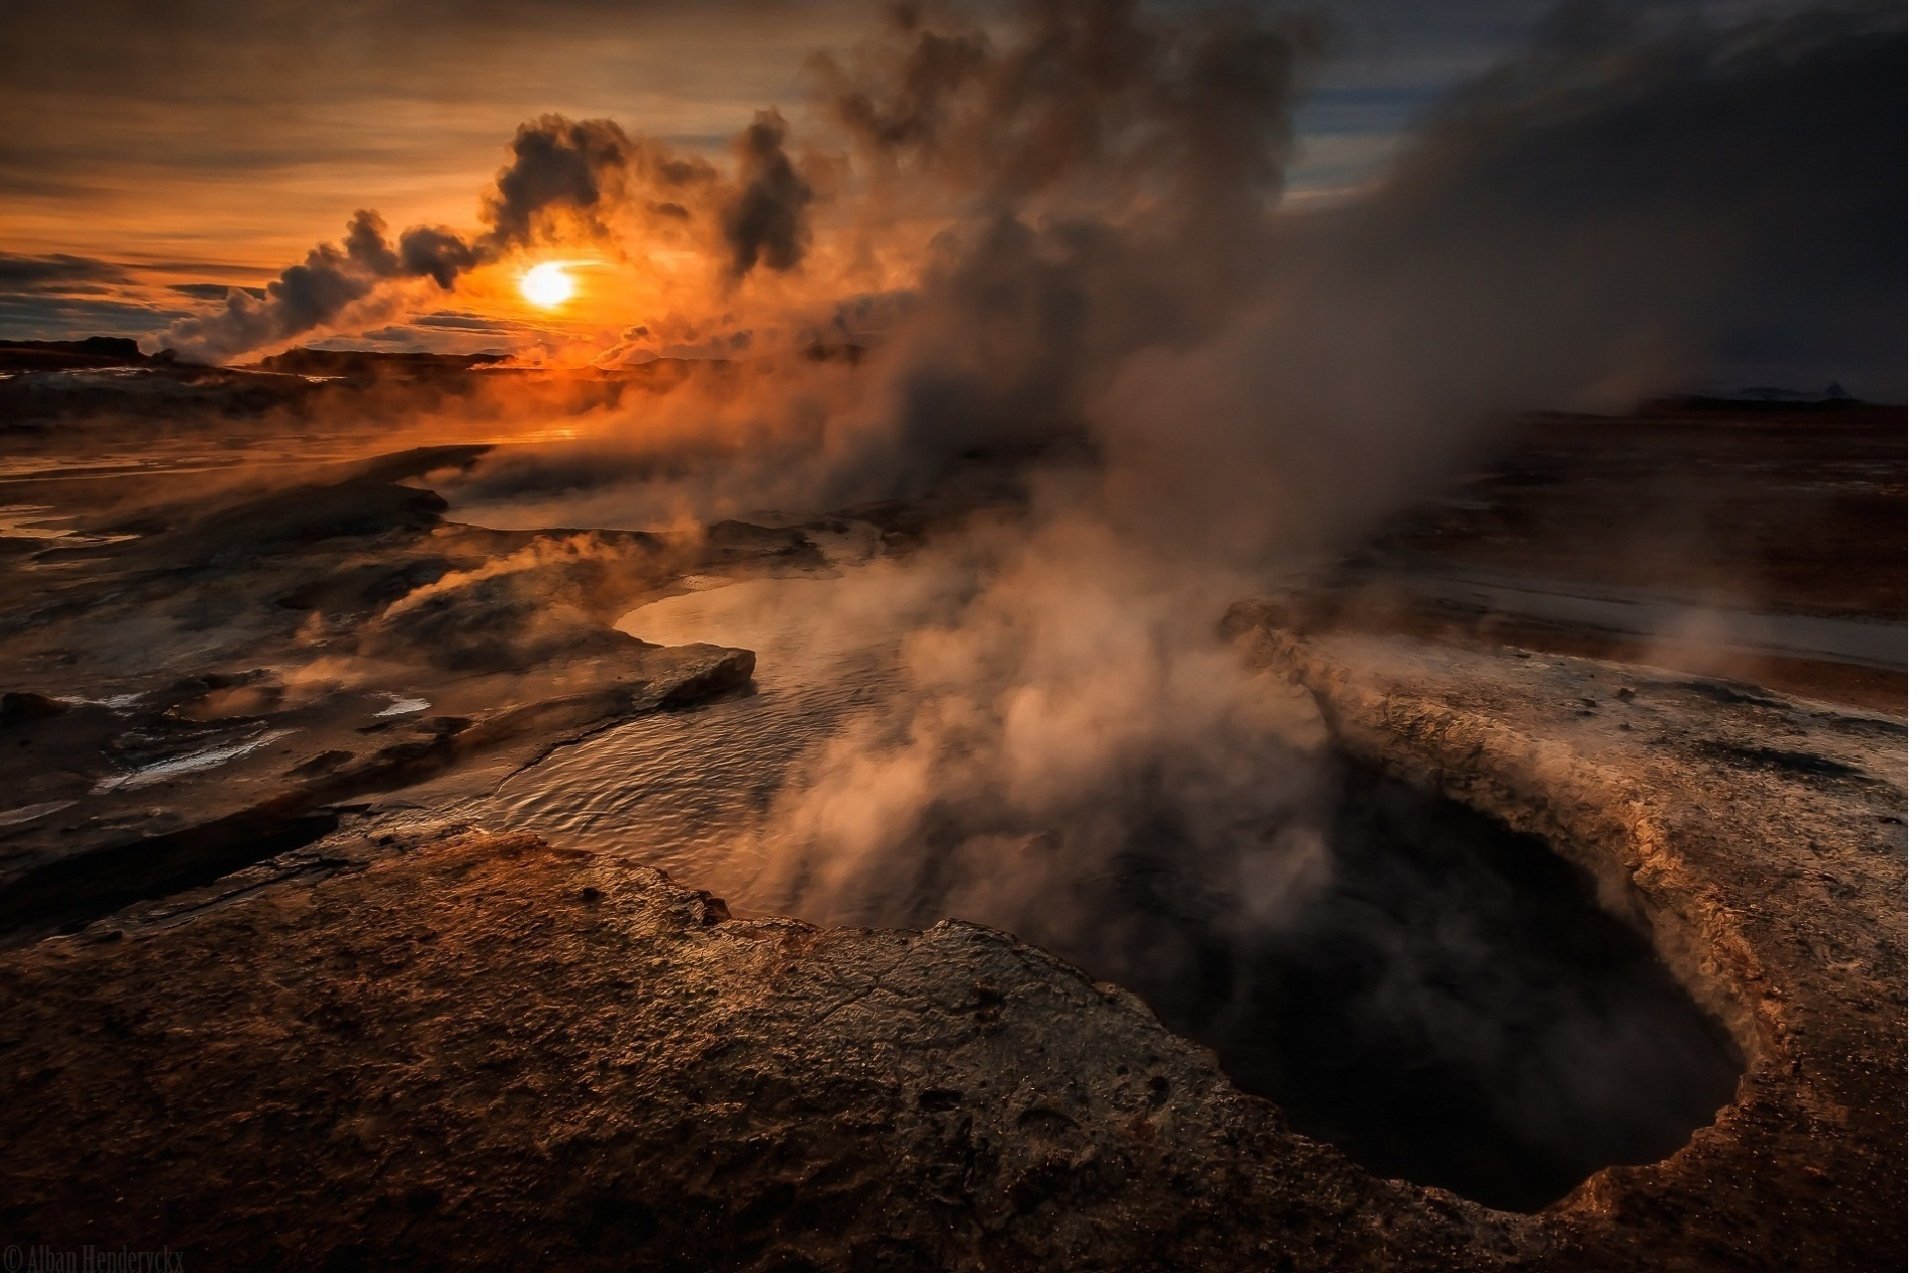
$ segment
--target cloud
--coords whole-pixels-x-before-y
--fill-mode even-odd
[[[36,256],[0,252],[0,290],[18,293],[57,293],[80,287],[127,283],[131,281],[124,267],[95,258],[61,253]]]
[[[192,294],[181,288],[154,288],[142,282],[147,267],[70,254],[32,255],[0,252],[0,337],[33,339],[56,335],[139,335],[184,314],[177,297]]]
[[[443,289],[450,287],[454,276],[451,260],[472,260],[472,253],[452,232],[418,228],[403,235],[398,248],[388,240],[384,222],[376,213],[363,209],[352,217],[340,242],[315,246],[301,263],[286,268],[259,293],[241,289],[231,289],[221,310],[178,319],[150,344],[170,349],[193,361],[218,361],[242,351],[273,345],[329,324],[359,305],[377,303],[381,285],[398,280],[429,278]]]
[[[411,320],[411,326],[450,330],[493,333],[514,333],[539,330],[530,325],[478,314],[443,311],[418,317]]]
[[[400,235],[396,273],[403,277],[427,277],[444,290],[451,290],[458,276],[484,260],[484,252],[443,227],[415,226]]]
[[[425,281],[449,293],[463,274],[511,252],[556,242],[645,240],[653,251],[679,240],[725,261],[716,268],[737,280],[756,269],[791,271],[805,254],[809,233],[804,214],[814,192],[784,152],[785,122],[776,111],[761,111],[741,134],[736,146],[740,175],[731,181],[703,159],[678,152],[658,139],[630,134],[611,120],[544,115],[520,125],[508,146],[509,157],[481,202],[485,229],[469,237],[442,226],[414,226],[390,242],[383,218],[368,209],[354,214],[341,241],[319,244],[267,285],[264,296],[240,291],[229,292],[223,309],[178,320],[149,342],[197,361],[220,361],[349,323],[385,319],[417,309],[435,293],[411,285]]]
[[[191,283],[170,285],[169,290],[198,300],[223,301],[231,291],[241,290],[257,299],[264,299],[266,292],[263,287],[237,287],[233,284],[206,282]]]
[[[138,336],[178,315],[179,311],[137,302],[23,294],[0,295],[0,339],[45,339],[50,332],[79,336],[96,334]]]
[[[621,196],[627,171],[634,158],[634,144],[616,122],[604,119],[573,121],[557,115],[547,115],[520,126],[510,146],[512,160],[497,176],[494,190],[488,197],[486,214],[497,240],[508,245],[524,245],[534,240],[540,218],[570,213],[604,233],[599,216],[604,206]]]
[[[816,41],[839,39],[870,0],[717,0],[693,6],[664,0],[454,3],[362,0],[319,8],[292,0],[260,0],[239,23],[228,4],[190,0],[158,10],[129,0],[91,0],[87,5],[0,4],[0,186],[10,203],[5,247],[18,252],[70,251],[119,260],[126,243],[173,256],[217,252],[254,284],[279,272],[359,205],[380,208],[396,229],[421,222],[470,229],[475,191],[500,162],[501,145],[519,121],[557,110],[573,118],[619,118],[687,152],[724,164],[730,139],[752,112],[791,93],[795,68]]]
[[[805,253],[810,233],[803,213],[815,196],[811,185],[798,173],[784,149],[787,123],[777,110],[760,111],[735,144],[740,171],[738,189],[727,200],[721,212],[723,233],[732,252],[732,272],[742,277],[759,265],[782,272],[797,267]]]

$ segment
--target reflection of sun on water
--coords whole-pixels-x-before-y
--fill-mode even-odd
[[[545,308],[555,307],[569,299],[574,293],[574,282],[564,265],[558,262],[547,262],[532,267],[522,277],[520,283],[522,294],[530,303]]]

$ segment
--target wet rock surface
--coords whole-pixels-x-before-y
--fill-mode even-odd
[[[1906,723],[1890,717],[1642,667],[1514,650],[1470,651],[1402,638],[1325,634],[1303,641],[1250,604],[1229,620],[1266,663],[1312,689],[1345,748],[1401,778],[1490,813],[1516,829],[1538,835],[1597,879],[1600,899],[1648,934],[1670,969],[1733,1030],[1748,1063],[1736,1099],[1680,1152],[1658,1165],[1602,1171],[1547,1215],[1566,1220],[1565,1242],[1599,1266],[1636,1252],[1654,1268],[1878,1268],[1902,1259],[1906,1128]]]
[[[916,934],[733,919],[717,900],[644,869],[507,836],[433,826],[350,828],[215,884],[0,956],[0,1063],[10,1078],[0,1215],[23,1242],[172,1242],[206,1266],[561,1263],[587,1267],[748,1268],[1854,1269],[1893,1266],[1900,1256],[1905,1070],[1904,727],[1888,719],[1581,659],[1466,652],[1374,637],[1295,639],[1249,611],[1235,626],[1260,659],[1312,689],[1347,748],[1402,781],[1428,786],[1537,836],[1597,878],[1602,901],[1646,932],[1673,972],[1728,1024],[1748,1064],[1733,1102],[1664,1162],[1605,1170],[1538,1215],[1493,1211],[1444,1192],[1382,1180],[1288,1125],[1283,1109],[1235,1090],[1207,1052],[1168,1033],[1132,996],[999,933],[949,922]],[[1816,755],[1844,768],[1729,764],[1713,750],[1734,745]]]
[[[162,480],[131,512],[100,514],[102,523],[140,533],[101,548],[52,547],[12,565],[13,600],[0,608],[0,651],[13,682],[0,707],[0,940],[20,941],[87,922],[129,902],[199,885],[331,830],[340,806],[446,774],[525,764],[565,739],[639,713],[684,706],[749,684],[755,663],[751,651],[705,646],[660,648],[609,626],[633,599],[706,562],[792,555],[794,536],[728,526],[712,545],[623,532],[495,532],[448,521],[439,495],[404,484],[426,470],[468,464],[484,447],[430,447],[346,464],[261,493],[253,485],[183,504]]]

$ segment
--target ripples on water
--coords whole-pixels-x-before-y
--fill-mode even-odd
[[[532,830],[560,842],[645,862],[724,897],[747,912],[779,903],[755,892],[762,861],[738,836],[763,813],[792,765],[855,713],[880,706],[897,686],[898,619],[875,596],[892,582],[876,567],[840,575],[692,582],[719,584],[643,605],[622,618],[619,628],[653,643],[675,645],[703,642],[748,648],[757,652],[754,691],[682,711],[645,715],[560,751],[540,766],[511,780],[487,803],[507,825]]]

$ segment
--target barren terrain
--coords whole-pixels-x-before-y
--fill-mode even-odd
[[[881,558],[911,559],[965,512],[952,496],[685,532],[485,529],[463,522],[433,487],[485,454],[488,442],[382,449],[364,437],[311,439],[309,460],[201,465],[190,428],[155,462],[101,424],[38,416],[32,456],[4,477],[0,842],[6,1160],[0,1215],[13,1242],[184,1247],[196,1266],[350,1268],[401,1261],[762,1269],[967,1267],[1868,1269],[1898,1260],[1905,1137],[1906,671],[1881,638],[1904,631],[1904,447],[1893,421],[1865,414],[1534,422],[1511,455],[1334,565],[1237,605],[1221,625],[1257,677],[1305,694],[1348,763],[1494,825],[1617,925],[1728,1043],[1730,1098],[1657,1152],[1503,1210],[1362,1166],[1386,1141],[1336,1148],[1306,1130],[1340,1120],[1262,1097],[1142,999],[1010,934],[952,921],[911,933],[735,917],[706,881],[526,833],[482,799],[565,748],[652,713],[679,712],[755,690],[756,652],[719,643],[660,647],[613,626],[638,603],[704,581],[832,575],[834,543],[859,526]],[[1651,475],[1707,465],[1736,434],[1748,462],[1678,496]]]

